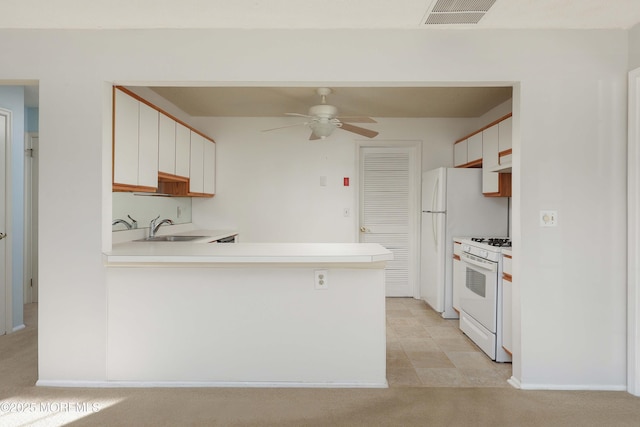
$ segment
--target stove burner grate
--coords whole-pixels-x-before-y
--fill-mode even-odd
[[[477,237],[473,237],[470,239],[474,242],[486,244],[491,246],[500,247],[511,247],[511,240],[508,238],[487,238]]]

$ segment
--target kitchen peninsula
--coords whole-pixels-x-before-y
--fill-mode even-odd
[[[127,242],[113,245],[112,250],[104,254],[107,276],[108,326],[107,383],[119,386],[239,386],[308,387],[386,387],[385,296],[385,264],[394,257],[390,251],[377,244],[339,243],[251,243],[217,244],[178,242]]]

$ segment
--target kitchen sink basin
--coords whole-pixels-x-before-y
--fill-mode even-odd
[[[155,237],[136,240],[142,242],[180,242],[191,241],[206,238],[210,236],[199,236],[177,235],[166,235],[164,236],[155,236]]]

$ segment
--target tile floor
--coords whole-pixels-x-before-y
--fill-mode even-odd
[[[512,387],[506,382],[511,375],[511,363],[494,363],[470,340],[458,329],[458,320],[445,320],[422,301],[411,298],[386,298],[387,333],[387,378],[390,387]],[[25,305],[25,324],[37,328],[37,303]]]
[[[512,372],[510,363],[497,363],[492,361],[469,339],[460,331],[457,320],[444,319],[422,301],[411,298],[386,298],[387,333],[387,378],[390,387],[511,387],[507,382]]]

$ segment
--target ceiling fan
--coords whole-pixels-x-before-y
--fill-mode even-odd
[[[367,117],[338,117],[338,111],[337,107],[326,103],[326,97],[333,92],[330,88],[319,88],[315,91],[321,96],[321,103],[310,107],[308,114],[292,113],[284,113],[287,115],[307,118],[307,121],[293,125],[263,130],[269,131],[302,125],[308,126],[312,130],[309,140],[325,139],[337,128],[351,132],[370,138],[377,136],[378,132],[350,124],[351,123],[377,123],[374,119]]]

